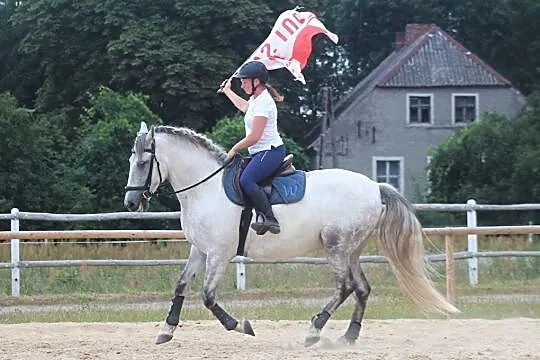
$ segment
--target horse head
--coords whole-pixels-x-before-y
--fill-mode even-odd
[[[149,204],[149,200],[163,181],[161,170],[155,155],[155,146],[154,129],[152,126],[149,132],[146,122],[141,122],[141,126],[134,143],[129,161],[130,167],[124,202],[125,207],[130,211],[143,211],[147,210]]]

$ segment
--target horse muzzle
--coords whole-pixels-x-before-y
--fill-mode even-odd
[[[129,211],[134,212],[143,212],[147,210],[149,206],[149,201],[151,197],[149,193],[147,191],[143,192],[138,192],[138,194],[134,194],[134,192],[127,192],[124,201],[124,205]]]

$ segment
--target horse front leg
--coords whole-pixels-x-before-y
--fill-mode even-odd
[[[168,315],[157,336],[155,342],[157,344],[161,344],[169,341],[173,338],[173,334],[179,324],[181,311],[184,300],[190,284],[196,275],[202,268],[206,259],[206,255],[192,245],[190,250],[190,254],[186,264],[178,280],[171,306]]]
[[[239,322],[225,311],[216,301],[216,290],[219,283],[222,278],[228,263],[227,259],[222,256],[224,255],[218,255],[216,256],[208,256],[206,266],[206,275],[204,281],[202,295],[203,303],[213,314],[227,330],[234,330],[246,334],[254,336],[255,334],[249,321],[245,320]]]

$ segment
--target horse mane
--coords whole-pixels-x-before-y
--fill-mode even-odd
[[[191,129],[183,127],[163,126],[158,126],[154,129],[156,133],[161,133],[168,134],[181,137],[187,140],[194,145],[205,149],[216,158],[221,165],[225,163],[228,157],[226,152],[219,146],[217,145],[210,139],[204,135],[198,133]]]

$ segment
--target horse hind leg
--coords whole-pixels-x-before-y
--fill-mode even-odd
[[[326,250],[328,262],[333,272],[336,286],[336,290],[333,295],[331,300],[324,308],[322,312],[313,317],[311,323],[304,345],[307,347],[317,343],[320,339],[320,334],[323,328],[330,317],[354,290],[354,285],[349,274],[348,256],[346,251],[342,244],[343,239],[339,231],[323,231],[321,236]]]
[[[250,335],[255,336],[252,326],[248,320],[244,320],[239,322],[225,311],[216,301],[216,289],[225,271],[228,261],[220,256],[207,257],[207,264],[206,275],[204,280],[202,296],[204,304],[213,314],[227,330],[234,330],[238,332]]]
[[[171,306],[168,315],[157,336],[155,342],[157,344],[161,344],[169,341],[173,338],[173,334],[179,324],[181,311],[182,307],[188,287],[196,275],[203,267],[206,255],[199,251],[196,247],[192,246],[188,260],[178,280]]]
[[[367,300],[371,292],[371,288],[361,267],[360,256],[365,246],[367,241],[371,236],[374,230],[372,229],[371,231],[358,233],[355,237],[357,246],[349,255],[349,280],[354,286],[355,306],[347,332],[337,341],[342,344],[353,345],[359,337],[362,322],[367,303]]]
[[[356,263],[351,263],[350,274],[350,279],[354,284],[354,295],[356,299],[355,305],[349,326],[346,332],[338,341],[343,344],[351,345],[355,344],[356,340],[358,339],[364,314],[366,307],[368,298],[371,291],[371,288],[361,268],[359,258],[356,258]]]

